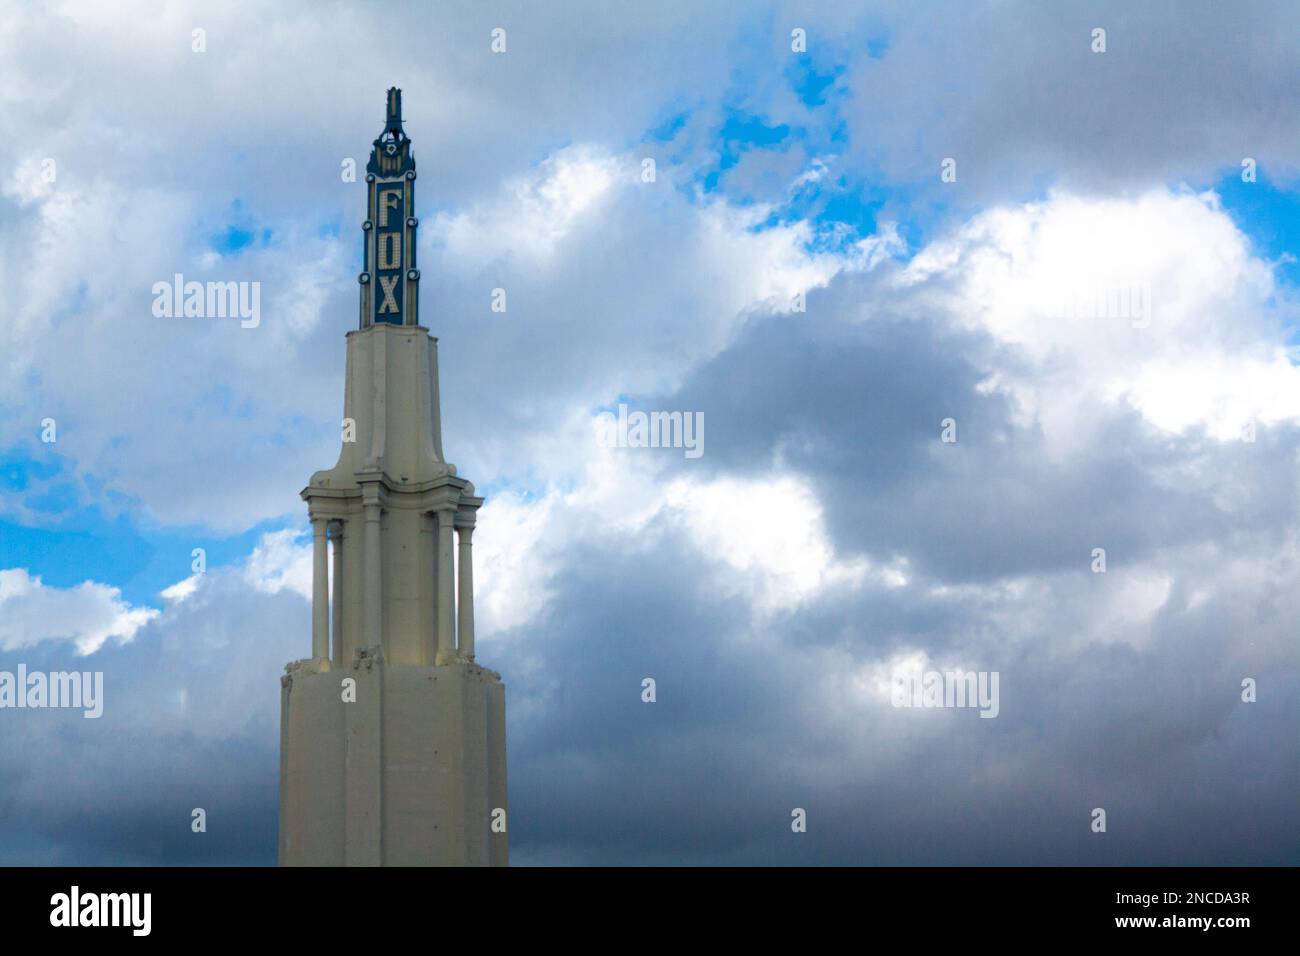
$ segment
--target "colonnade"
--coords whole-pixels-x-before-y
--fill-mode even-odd
[[[459,658],[473,660],[475,655],[472,538],[474,527],[474,513],[450,507],[429,512],[436,524],[436,570],[437,592],[434,603],[434,633],[435,664],[447,664]],[[311,519],[313,530],[313,629],[312,658],[340,667],[344,664],[342,647],[344,550],[344,521],[316,516]],[[366,502],[363,508],[361,545],[363,582],[360,619],[366,640],[355,643],[361,645],[381,642],[383,615],[382,561],[380,539],[382,507],[378,502]],[[333,562],[333,602],[332,607],[329,569],[331,544]],[[457,566],[453,582],[453,561]]]

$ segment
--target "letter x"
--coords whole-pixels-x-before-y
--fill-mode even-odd
[[[395,289],[396,283],[400,277],[396,275],[387,277],[379,276],[379,281],[384,297],[379,309],[379,314],[396,314],[398,310],[393,293]]]

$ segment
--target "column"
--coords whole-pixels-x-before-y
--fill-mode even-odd
[[[471,543],[474,525],[463,520],[457,528],[459,546],[457,571],[459,588],[458,615],[458,654],[468,660],[473,660],[475,652],[474,637],[473,580]]]
[[[381,563],[382,559],[380,538],[381,528],[381,507],[377,499],[364,502],[363,574],[363,617],[362,632],[354,641],[355,646],[360,647],[382,644],[382,592]]]
[[[322,518],[312,518],[313,536],[313,631],[312,657],[317,660],[329,660],[329,594],[327,540],[327,521]]]
[[[343,662],[343,521],[336,521],[330,523],[330,535],[333,541],[332,620],[332,660],[335,668],[342,668]]]
[[[420,518],[419,573],[421,577],[419,625],[420,631],[420,664],[427,666],[435,664],[437,653],[437,622],[436,617],[437,595],[437,538],[435,513],[422,511]]]
[[[453,565],[453,527],[455,512],[454,506],[437,511],[438,534],[437,605],[436,609],[437,625],[437,653],[435,661],[438,665],[452,663],[455,658],[455,613],[453,589],[454,570]]]

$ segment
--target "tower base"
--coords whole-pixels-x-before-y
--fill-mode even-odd
[[[464,660],[441,666],[389,665],[378,647],[360,648],[347,668],[332,670],[328,661],[310,660],[290,664],[282,681],[279,863],[283,865],[330,866],[440,866],[508,864],[504,686],[496,673]]]

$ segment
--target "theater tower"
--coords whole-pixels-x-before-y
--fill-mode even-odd
[[[373,146],[366,173],[368,212],[362,227],[364,251],[358,328],[347,333],[342,443],[337,465],[314,474],[301,494],[308,506],[314,540],[311,658],[288,664],[282,683],[279,861],[283,865],[504,865],[507,861],[506,774],[504,687],[498,675],[475,662],[472,538],[481,497],[444,457],[441,441],[437,341],[418,319],[420,273],[416,263],[415,162],[402,123],[400,90],[388,90],[386,126]]]

